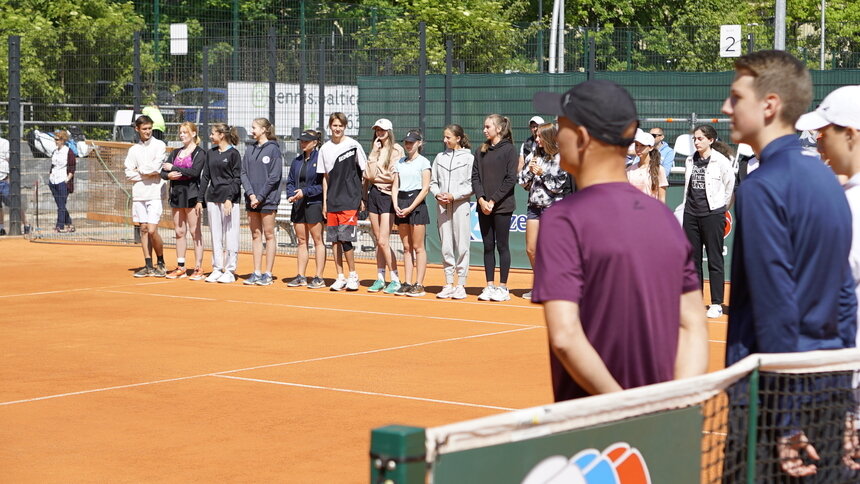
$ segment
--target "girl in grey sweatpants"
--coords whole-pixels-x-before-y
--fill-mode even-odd
[[[461,126],[453,124],[446,127],[443,132],[443,140],[447,149],[437,155],[433,163],[430,190],[437,200],[437,218],[446,284],[436,297],[441,298],[464,299],[469,266],[470,230],[470,199],[473,193],[471,182],[471,176],[474,157],[470,150],[469,140]],[[458,278],[456,288],[454,284],[455,268]]]

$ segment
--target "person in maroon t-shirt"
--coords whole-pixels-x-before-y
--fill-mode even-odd
[[[625,89],[607,80],[593,80],[577,85],[562,95],[545,92],[535,94],[533,103],[538,112],[558,115],[561,167],[575,178],[579,190],[551,207],[542,215],[535,265],[532,300],[543,304],[551,349],[550,359],[555,401],[562,401],[702,374],[708,367],[708,338],[701,291],[690,245],[669,208],[630,185],[625,174],[625,156],[638,125],[635,103]]]

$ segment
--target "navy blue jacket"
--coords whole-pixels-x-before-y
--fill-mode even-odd
[[[247,146],[241,166],[241,180],[245,195],[246,202],[250,204],[250,195],[254,194],[261,203],[260,208],[264,210],[276,210],[280,202],[280,185],[282,177],[283,163],[281,152],[276,141],[270,140],[261,145],[253,144]]]
[[[307,204],[321,204],[323,197],[323,182],[324,174],[316,172],[318,154],[318,150],[313,150],[310,155],[309,159],[305,161],[303,153],[300,153],[293,161],[290,168],[286,184],[286,194],[288,198],[294,196],[297,190],[301,189],[303,193],[303,197],[301,201]],[[304,182],[299,186],[300,173],[304,170]]]
[[[772,141],[760,153],[760,167],[749,175],[738,189],[736,206],[737,228],[733,250],[731,296],[726,357],[726,364],[730,365],[753,353],[797,352],[853,347],[855,343],[857,302],[853,292],[853,283],[848,264],[852,233],[851,213],[845,196],[833,172],[818,159],[803,154],[798,137],[787,135]]]

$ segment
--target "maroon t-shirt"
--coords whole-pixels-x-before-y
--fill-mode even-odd
[[[623,388],[630,388],[673,379],[680,324],[680,295],[699,289],[698,275],[693,262],[691,247],[673,213],[661,202],[644,194],[628,183],[620,182],[589,186],[554,204],[541,217],[534,274],[533,301],[567,300],[579,304],[581,323],[586,335],[614,377]],[[574,381],[551,351],[550,355],[553,386],[556,402],[590,395]]]

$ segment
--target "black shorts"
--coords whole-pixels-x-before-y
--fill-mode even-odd
[[[370,188],[368,197],[367,210],[370,213],[378,214],[389,213],[394,213],[393,205],[391,196],[384,193],[374,185]]]
[[[420,204],[405,218],[395,217],[395,224],[422,225],[430,224],[429,213],[426,203],[423,199]],[[410,206],[417,197],[421,190],[415,190],[408,192],[398,192],[398,207],[405,208]]]
[[[292,204],[292,209],[290,217],[291,222],[293,223],[314,224],[323,223],[324,219],[322,211],[322,204],[320,203],[310,204],[301,202]]]

